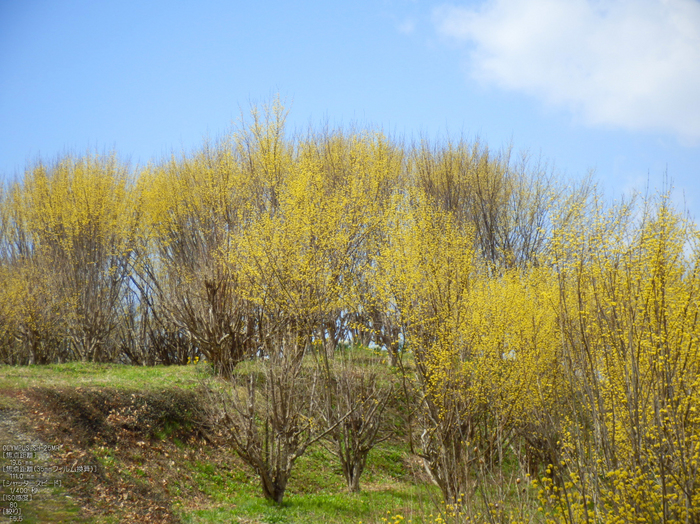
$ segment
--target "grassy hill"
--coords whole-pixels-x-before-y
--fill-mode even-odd
[[[433,522],[440,492],[428,483],[420,463],[410,455],[407,444],[397,437],[383,443],[371,452],[359,494],[347,494],[340,466],[319,443],[302,456],[295,467],[283,506],[271,504],[262,497],[257,475],[237,458],[220,437],[205,428],[200,389],[206,366],[141,367],[73,363],[46,366],[0,367],[0,411],[2,444],[41,443],[58,447],[42,462],[50,467],[68,467],[69,471],[51,471],[48,487],[43,487],[32,502],[19,503],[25,522],[82,522],[86,523],[151,522],[195,523],[236,522],[246,523],[281,522],[307,523]],[[95,466],[95,471],[78,472],[81,466]]]

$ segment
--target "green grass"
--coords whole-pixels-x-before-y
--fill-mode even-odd
[[[222,523],[226,522],[259,523],[336,523],[379,522],[388,514],[401,514],[407,522],[424,523],[423,516],[430,505],[427,489],[434,489],[404,481],[394,476],[393,472],[381,470],[381,465],[397,455],[396,446],[375,450],[376,461],[368,465],[362,492],[355,494],[348,493],[339,467],[335,465],[329,453],[318,445],[300,458],[293,472],[284,503],[280,506],[269,502],[261,497],[258,479],[243,467],[224,471],[205,461],[198,461],[190,466],[193,480],[212,502],[210,507],[198,509],[183,508],[181,516],[184,523]]]
[[[120,389],[148,389],[153,390],[174,388],[191,389],[199,385],[201,375],[208,368],[206,364],[183,366],[156,366],[152,367],[91,363],[74,363],[22,366],[0,366],[0,388],[59,387],[108,387]]]
[[[437,495],[435,488],[417,484],[411,481],[405,466],[406,450],[399,444],[385,443],[370,454],[367,469],[362,479],[362,493],[348,494],[340,467],[329,452],[320,445],[313,447],[297,461],[282,506],[273,504],[262,498],[258,478],[246,467],[231,457],[232,467],[224,468],[200,458],[186,465],[189,480],[211,503],[205,508],[182,507],[179,513],[184,523],[226,523],[230,522],[255,523],[363,523],[382,522],[382,516],[401,514],[407,522],[424,523],[422,516],[431,506],[429,491]]]
[[[339,494],[290,495],[280,507],[258,497],[239,497],[229,503],[207,509],[196,510],[183,515],[183,522],[195,524],[232,522],[249,523],[290,523],[306,524],[329,523],[329,524],[382,522],[381,518],[391,515],[401,514],[407,522],[422,523],[425,507],[421,505],[423,494],[415,488],[411,489],[403,487],[396,489],[387,488],[380,491],[366,491],[356,494],[337,493]]]

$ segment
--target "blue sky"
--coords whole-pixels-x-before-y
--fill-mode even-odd
[[[448,3],[416,0],[356,0],[352,2],[208,1],[0,0],[0,176],[10,181],[37,159],[53,160],[67,151],[113,150],[136,166],[175,152],[195,150],[205,139],[224,135],[251,103],[266,103],[278,92],[289,108],[291,129],[325,124],[372,126],[405,140],[451,136],[479,137],[495,150],[507,144],[550,162],[563,176],[582,177],[592,168],[610,199],[630,190],[661,187],[665,172],[674,183],[676,203],[685,203],[694,216],[700,216],[700,0],[478,0]]]

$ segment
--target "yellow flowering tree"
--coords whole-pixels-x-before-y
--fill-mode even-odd
[[[36,335],[37,315],[46,318],[47,310],[42,301],[60,308],[61,324],[53,323],[47,328],[53,337],[66,338],[70,351],[61,358],[75,357],[81,360],[111,360],[116,356],[111,338],[118,321],[120,302],[125,292],[131,257],[130,245],[138,218],[137,208],[131,200],[127,169],[113,156],[87,155],[80,157],[66,156],[51,166],[37,165],[26,173],[24,181],[13,188],[10,205],[14,219],[14,236],[17,290],[26,288],[26,300],[17,321],[26,328],[19,331],[27,341]]]
[[[568,408],[555,424],[559,436],[556,461],[549,467],[542,491],[543,501],[554,503],[553,516],[567,522],[698,522],[700,435],[698,404],[700,400],[698,318],[698,235],[694,227],[671,209],[667,195],[639,210],[629,206],[609,212],[579,213],[575,221],[559,225],[553,255],[559,278],[560,294],[559,317],[563,338],[563,355],[568,386],[564,392]]]
[[[238,367],[231,372],[231,387],[219,397],[220,423],[237,453],[260,475],[264,496],[281,503],[294,462],[311,444],[330,432],[335,432],[354,409],[347,405],[347,389],[356,386],[347,380],[345,388],[336,378],[335,354],[339,344],[347,339],[350,314],[358,309],[359,283],[368,264],[381,221],[378,217],[388,185],[387,178],[396,175],[387,163],[392,161],[391,145],[380,135],[344,136],[338,134],[317,136],[298,141],[288,160],[283,177],[274,179],[274,207],[262,206],[254,200],[241,214],[244,225],[229,231],[229,242],[224,263],[231,274],[236,275],[238,292],[257,311],[255,345],[250,363]],[[351,480],[356,487],[362,468],[356,468]],[[368,402],[367,415],[374,416]],[[365,448],[354,451],[367,454]],[[368,441],[376,439],[373,431]],[[340,388],[331,390],[331,383]]]

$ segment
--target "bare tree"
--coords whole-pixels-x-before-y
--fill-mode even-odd
[[[220,379],[209,386],[213,424],[217,431],[224,435],[237,454],[259,475],[264,497],[276,503],[281,503],[295,462],[311,445],[335,429],[342,419],[327,427],[319,423],[316,416],[320,409],[321,396],[318,390],[323,387],[323,381],[317,367],[306,362],[303,346],[299,346],[297,334],[289,331],[275,340],[280,346],[263,356],[239,365],[231,371],[229,380]]]
[[[377,364],[370,350],[357,348],[339,348],[330,359],[324,352],[324,375],[325,387],[322,395],[324,404],[320,413],[327,427],[333,428],[326,437],[326,448],[339,459],[350,492],[360,492],[360,478],[365,468],[369,452],[378,444],[390,437],[391,433],[386,430],[384,416],[385,410],[392,397],[393,385],[381,382],[376,369]],[[360,351],[361,355],[353,356]]]

